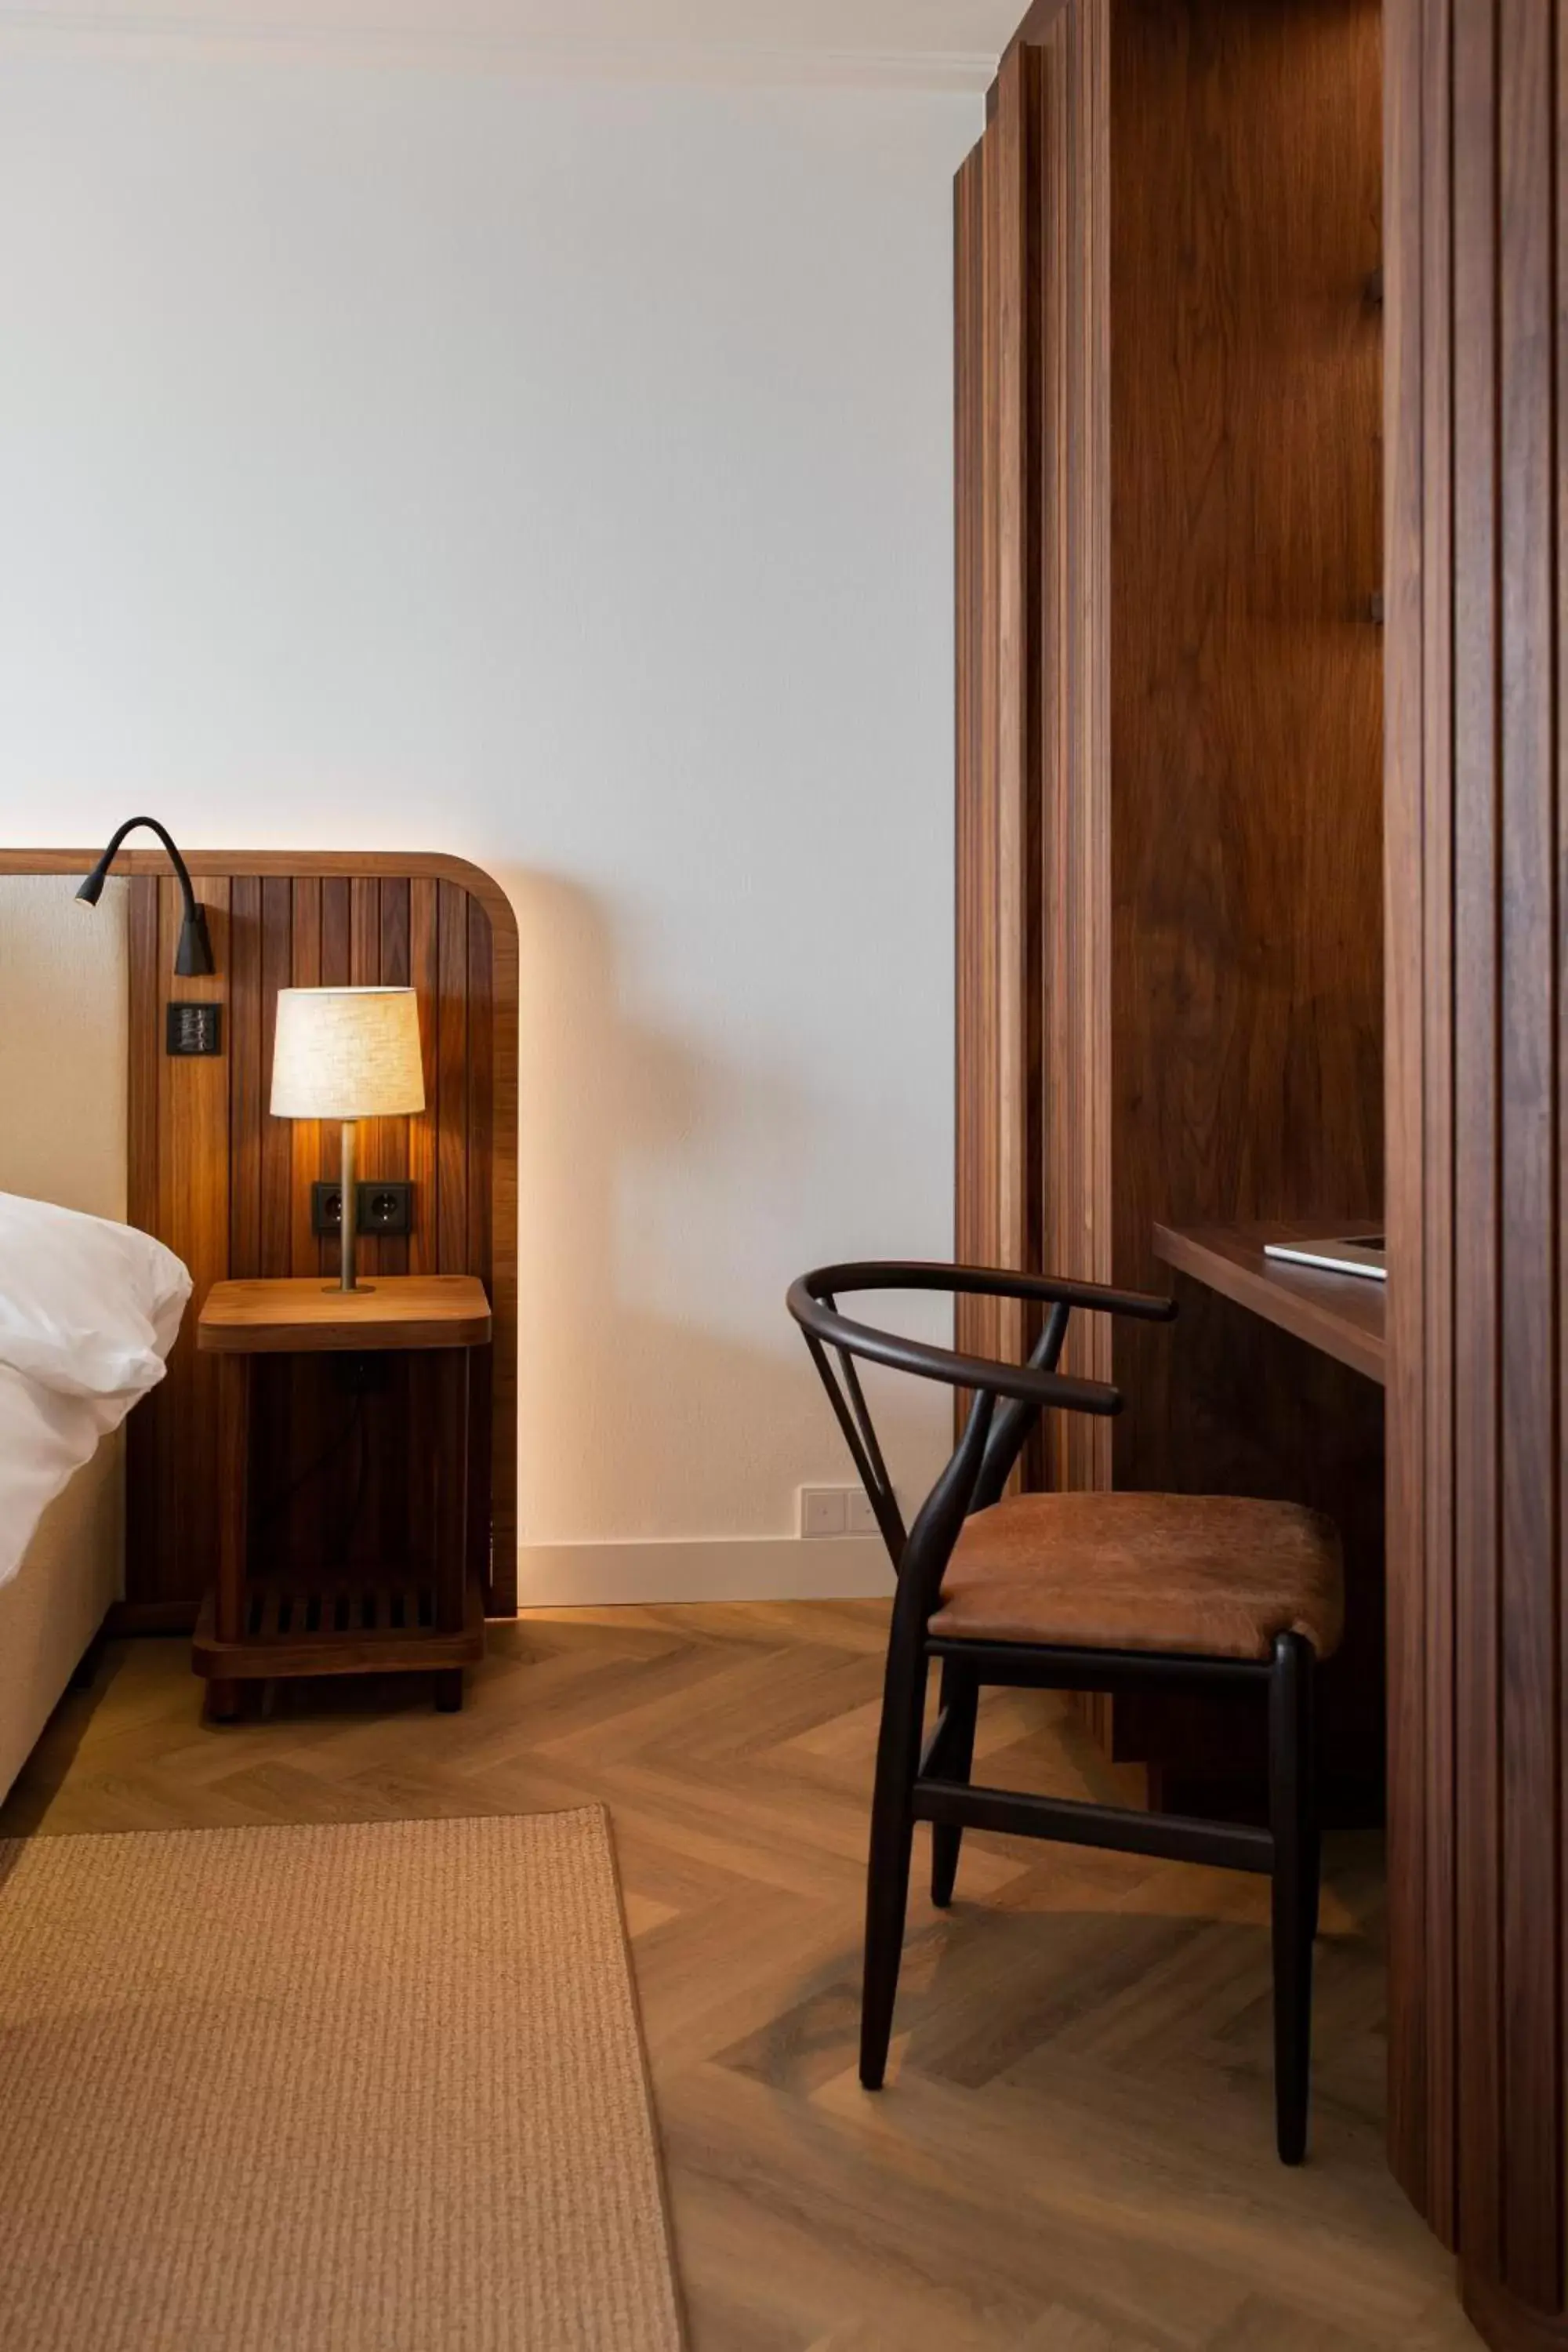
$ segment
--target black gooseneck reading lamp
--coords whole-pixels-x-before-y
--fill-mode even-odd
[[[99,903],[107,874],[127,835],[140,826],[155,832],[171,859],[183,893],[184,910],[174,961],[175,974],[188,977],[212,974],[216,969],[205,909],[195,898],[188,869],[170,834],[161,823],[148,816],[135,816],[120,825],[96,865],[79,887],[77,898],[91,906]]]

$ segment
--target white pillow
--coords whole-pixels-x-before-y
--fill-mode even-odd
[[[43,1383],[60,1396],[133,1400],[159,1382],[191,1291],[191,1277],[182,1262],[160,1242],[135,1228],[17,1195],[0,1193],[0,1363]]]

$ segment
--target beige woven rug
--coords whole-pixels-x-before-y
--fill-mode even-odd
[[[594,1809],[529,1817],[65,1837],[0,1843],[0,2344],[6,2352],[677,2352],[681,2328],[607,1819]]]

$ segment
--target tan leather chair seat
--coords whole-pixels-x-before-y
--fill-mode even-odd
[[[1297,1632],[1325,1659],[1338,1646],[1343,1624],[1343,1585],[1341,1538],[1331,1519],[1294,1504],[1239,1498],[1130,1493],[1030,1495],[1005,1499],[964,1523],[929,1630],[938,1637],[1267,1659],[1279,1633]]]

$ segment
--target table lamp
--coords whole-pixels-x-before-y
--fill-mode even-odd
[[[426,1108],[416,994],[410,987],[283,988],[278,994],[270,1109],[274,1117],[342,1121],[342,1208],[341,1292],[363,1294],[374,1287],[356,1281],[356,1122],[363,1118],[418,1114]]]

